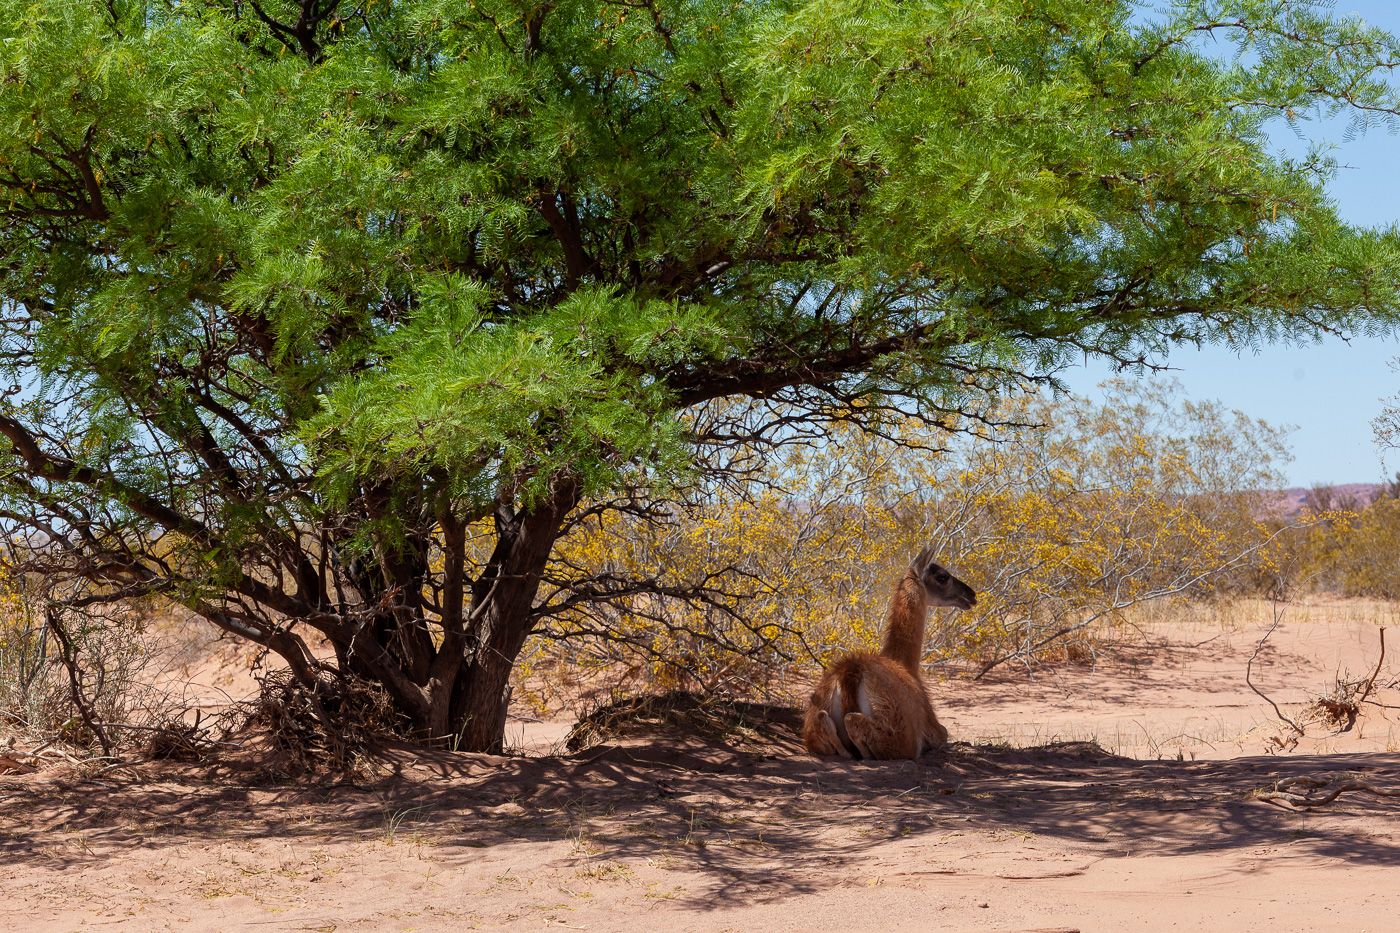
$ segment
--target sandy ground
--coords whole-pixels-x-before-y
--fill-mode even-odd
[[[1108,649],[1092,668],[1074,666],[1038,672],[1033,676],[1007,668],[974,683],[952,679],[934,688],[940,713],[957,737],[976,743],[996,742],[1024,746],[1060,741],[1094,741],[1110,751],[1136,758],[1217,759],[1270,751],[1272,737],[1290,738],[1270,706],[1245,683],[1249,661],[1274,619],[1275,608],[1265,601],[1243,601],[1217,613],[1206,608],[1173,610],[1158,622],[1149,617],[1117,647]],[[1339,679],[1354,681],[1369,678],[1377,664],[1382,626],[1391,640],[1377,682],[1392,682],[1400,668],[1400,605],[1363,600],[1314,600],[1280,610],[1279,625],[1258,650],[1249,679],[1292,718],[1311,702],[1333,690]],[[1324,728],[1309,728],[1293,752],[1330,753],[1400,752],[1400,711],[1368,706],[1368,713],[1348,732],[1334,735]],[[1393,692],[1382,703],[1400,703]]]
[[[1354,789],[1311,811],[1293,812],[1258,796],[1281,780],[1300,776],[1400,790],[1400,711],[1370,706],[1355,730],[1337,737],[1315,729],[1289,754],[1264,754],[1280,731],[1269,706],[1244,684],[1244,667],[1268,621],[1267,606],[1230,617],[1144,624],[1148,642],[1108,650],[1095,668],[934,682],[940,710],[960,744],[918,762],[823,762],[799,754],[785,713],[776,713],[764,751],[746,751],[673,733],[642,735],[567,756],[389,755],[378,778],[332,786],[270,783],[246,771],[161,763],[87,777],[72,770],[0,778],[0,927],[21,930],[457,930],[461,929],[716,930],[1395,930],[1400,914],[1400,798]],[[1377,660],[1377,624],[1394,624],[1385,605],[1320,603],[1287,616],[1256,661],[1254,680],[1290,714],[1332,686],[1339,671],[1367,675]],[[515,722],[516,743],[538,753],[555,750],[566,723]],[[1396,706],[1400,697],[1391,689],[1374,698]]]

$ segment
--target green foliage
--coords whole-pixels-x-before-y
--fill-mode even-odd
[[[438,470],[456,479],[475,503],[490,503],[498,491],[481,483],[481,474],[547,478],[571,468],[580,474],[586,494],[605,495],[616,485],[616,468],[639,461],[658,464],[682,448],[682,424],[668,417],[668,398],[662,386],[642,378],[649,367],[672,364],[709,352],[726,336],[723,327],[707,309],[654,301],[642,306],[599,289],[582,289],[549,310],[509,326],[487,327],[482,311],[488,297],[482,288],[457,280],[423,295],[421,305],[407,323],[376,342],[372,352],[392,364],[374,375],[338,386],[325,401],[323,413],[312,425],[324,432],[313,443],[327,452],[326,473],[345,477],[372,474],[383,464],[397,474],[413,475]],[[685,468],[680,461],[668,473]]]
[[[951,359],[1040,369],[1087,345],[1128,354],[1167,339],[1210,339],[1362,323],[1396,304],[1394,239],[1345,227],[1320,193],[1325,164],[1293,164],[1267,154],[1261,128],[1272,116],[1345,101],[1388,107],[1392,95],[1375,70],[1395,41],[1354,22],[1335,22],[1305,4],[1187,3],[1148,27],[1129,19],[1129,4],[938,2],[552,4],[405,2],[335,6],[310,43],[267,22],[295,22],[299,6],[147,3],[6,3],[2,164],[8,174],[7,295],[48,314],[37,336],[47,371],[142,381],[153,355],[188,353],[201,316],[261,318],[273,347],[270,404],[328,441],[322,472],[366,472],[446,468],[472,490],[583,458],[601,490],[612,461],[683,462],[677,437],[641,437],[669,415],[685,364],[723,364],[784,344],[797,356],[829,354],[837,322],[863,347],[904,336],[898,354],[869,353],[870,390],[957,395],[940,365]],[[1215,63],[1185,40],[1211,23],[1224,33],[1236,22],[1247,66]],[[847,295],[828,324],[790,294],[800,282]],[[590,333],[559,341],[569,313],[591,314]]]

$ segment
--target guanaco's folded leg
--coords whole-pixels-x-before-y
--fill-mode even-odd
[[[869,759],[880,759],[917,758],[920,748],[919,737],[902,722],[891,722],[888,718],[880,716],[869,717],[857,712],[846,714],[844,722],[847,733],[863,757]]]
[[[817,728],[820,734],[823,746],[830,749],[823,754],[834,754],[844,758],[850,758],[849,751],[838,735],[834,722],[826,710],[821,710],[818,715],[817,722]]]
[[[947,745],[949,736],[946,727],[933,715],[931,721],[931,727],[927,737],[926,750],[943,748]]]
[[[849,758],[850,754],[844,743],[840,739],[832,719],[825,709],[810,709],[804,725],[803,735],[804,743],[809,753],[819,756],[837,756]]]

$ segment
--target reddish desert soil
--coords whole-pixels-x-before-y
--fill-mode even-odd
[[[1147,642],[1110,649],[1095,667],[934,683],[940,710],[960,744],[917,762],[826,762],[803,756],[791,735],[792,714],[776,711],[739,746],[660,728],[571,755],[553,749],[566,724],[515,722],[515,742],[541,755],[387,754],[376,778],[325,784],[271,782],[246,769],[153,763],[94,776],[74,768],[0,777],[0,927],[19,930],[456,930],[465,929],[712,930],[1395,930],[1400,914],[1400,796],[1396,711],[1370,705],[1355,729],[1337,737],[1315,726],[1290,754],[1263,753],[1280,729],[1268,705],[1244,685],[1244,667],[1269,620],[1266,605],[1229,617],[1144,621]],[[1289,615],[1256,661],[1254,680],[1290,714],[1332,686],[1339,670],[1366,675],[1377,661],[1376,625],[1393,623],[1392,607],[1324,602]],[[1301,776],[1364,785],[1310,811],[1296,812],[1258,796],[1281,780]],[[1400,704],[1392,688],[1374,695],[1382,704]],[[1380,680],[1394,680],[1397,668],[1388,659]]]

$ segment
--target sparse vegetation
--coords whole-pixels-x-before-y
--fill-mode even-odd
[[[191,757],[210,749],[210,738],[198,720],[188,721],[180,697],[170,695],[156,683],[166,660],[153,652],[158,640],[147,631],[153,607],[146,600],[105,606],[86,612],[62,611],[58,603],[35,594],[28,581],[10,572],[7,565],[0,573],[5,582],[0,593],[0,732],[65,749],[70,757],[113,756],[116,752],[154,758]]]
[[[928,542],[981,591],[973,611],[935,616],[924,660],[947,674],[983,674],[1001,665],[1094,664],[1104,642],[1121,639],[1144,605],[1188,607],[1214,602],[1220,615],[1233,600],[1319,592],[1388,597],[1396,499],[1383,495],[1354,511],[1341,510],[1324,489],[1298,517],[1279,517],[1270,508],[1285,450],[1280,431],[1215,404],[1179,403],[1171,384],[1118,382],[1102,404],[1032,394],[1003,411],[1010,426],[933,451],[916,422],[892,425],[888,439],[839,428],[820,442],[786,445],[735,483],[637,515],[611,512],[589,516],[569,529],[545,578],[543,626],[525,653],[518,681],[527,700],[534,682],[552,684],[556,695],[537,698],[547,710],[603,682],[603,708],[583,716],[568,744],[576,749],[629,718],[652,729],[671,716],[678,731],[710,736],[743,699],[791,704],[794,686],[840,651],[875,647],[880,608],[908,556]],[[278,753],[284,773],[360,767],[367,752],[408,727],[394,701],[374,682],[348,678],[305,692],[284,669],[265,672],[263,694],[233,717],[201,724],[168,705],[157,717],[149,695],[137,703],[141,613],[68,624],[76,681],[64,666],[62,645],[18,590],[7,597],[3,683],[9,722],[76,745],[159,756],[198,757],[235,724],[260,736]],[[600,580],[637,579],[650,572],[652,585],[574,604],[567,599],[569,574]],[[709,593],[704,601],[657,599],[658,590]],[[687,689],[708,698],[700,707],[685,699]]]

